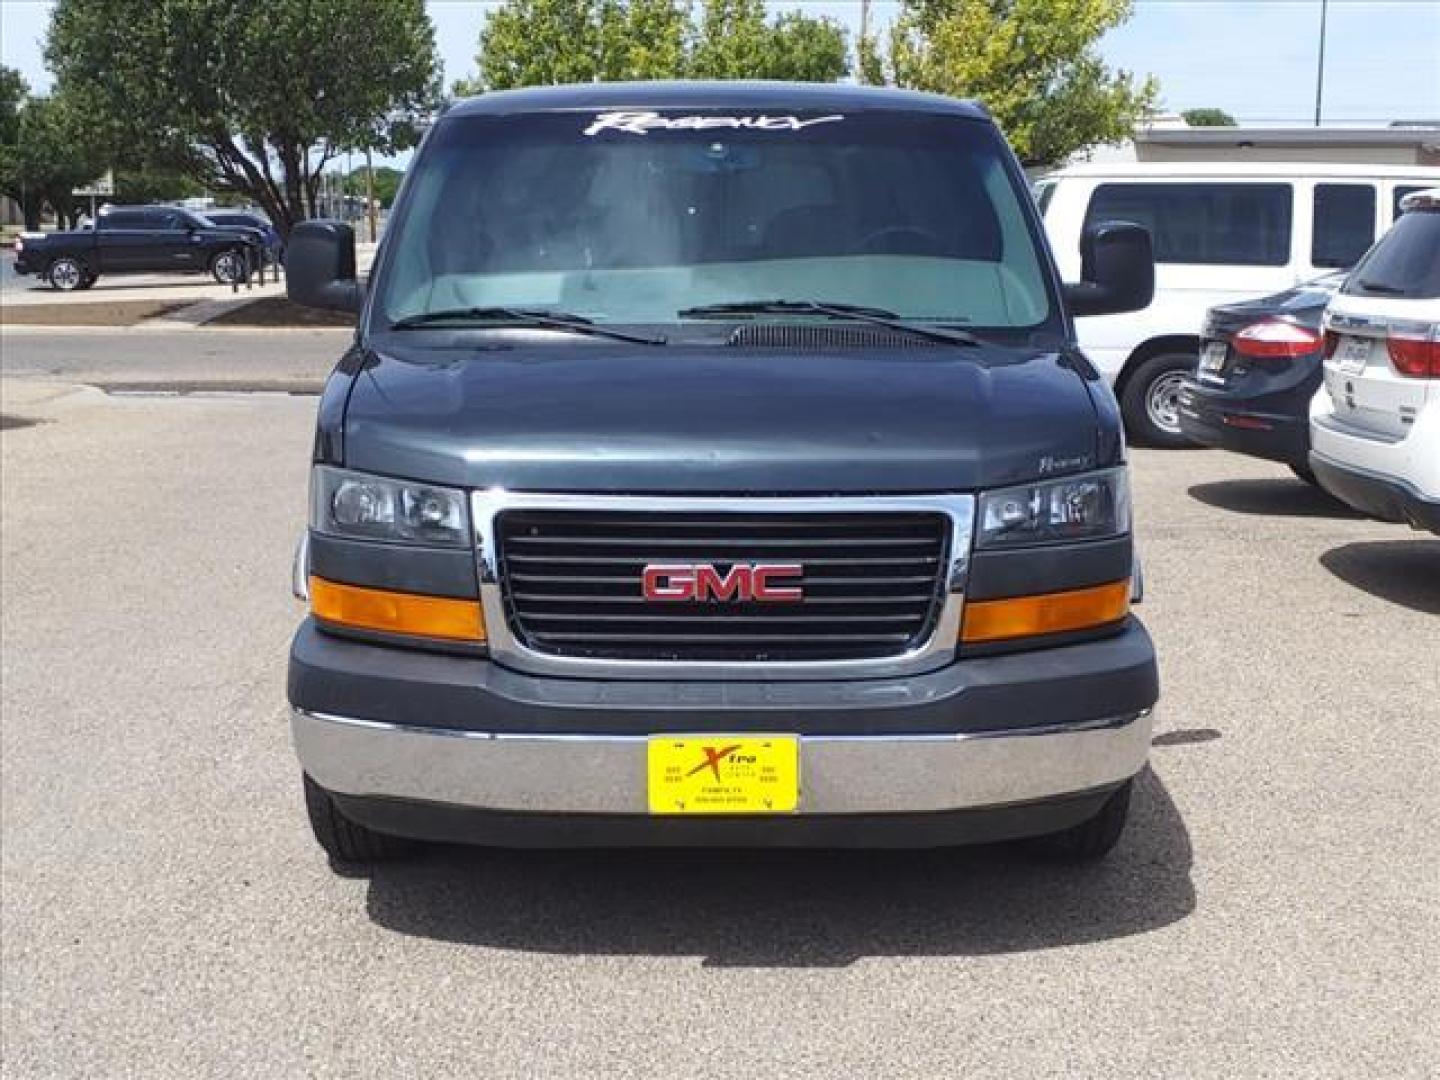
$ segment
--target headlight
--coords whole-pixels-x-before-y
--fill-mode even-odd
[[[459,490],[368,475],[323,466],[315,468],[312,479],[311,527],[319,533],[343,537],[433,546],[467,547],[471,545],[465,494]]]
[[[1001,548],[1106,538],[1125,534],[1130,528],[1130,502],[1127,470],[1120,468],[987,492],[981,495],[976,548]]]

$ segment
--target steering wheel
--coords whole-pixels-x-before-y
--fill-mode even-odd
[[[893,249],[886,253],[921,254],[941,254],[944,249],[944,244],[940,237],[926,230],[911,226],[886,226],[870,233],[862,238],[860,245],[863,250],[870,252],[887,240],[906,240],[911,242],[900,246],[899,252]]]

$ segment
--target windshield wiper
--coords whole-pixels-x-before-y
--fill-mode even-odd
[[[680,310],[677,314],[682,318],[724,318],[736,315],[763,314],[821,314],[831,318],[867,322],[923,337],[956,345],[974,346],[982,344],[980,340],[966,331],[930,326],[909,321],[886,309],[843,303],[812,300],[771,299],[710,304]]]
[[[1384,295],[1394,295],[1398,296],[1406,294],[1406,289],[1385,283],[1362,278],[1359,281],[1360,286],[1368,292]]]
[[[488,326],[534,327],[559,330],[636,344],[657,346],[666,344],[665,339],[632,334],[602,326],[585,317],[573,313],[543,309],[500,307],[473,307],[446,309],[416,313],[399,319],[390,325],[390,330],[404,330],[428,327],[447,322],[460,322]]]

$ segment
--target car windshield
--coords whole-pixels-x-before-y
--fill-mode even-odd
[[[387,241],[371,316],[378,329],[431,312],[505,308],[554,310],[600,323],[714,325],[713,305],[783,300],[862,306],[906,319],[978,329],[1012,330],[1059,324],[1039,245],[1033,202],[993,125],[959,116],[890,112],[745,116],[679,110],[452,117],[440,123],[421,152]],[[761,306],[732,320],[774,316]],[[786,317],[826,318],[815,311]]]

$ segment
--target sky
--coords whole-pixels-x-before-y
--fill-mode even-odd
[[[1134,0],[1134,18],[1101,41],[1101,53],[1111,66],[1159,77],[1163,109],[1170,111],[1209,106],[1223,108],[1244,124],[1284,126],[1313,122],[1321,0]],[[1440,120],[1440,0],[1329,0],[1323,118],[1326,124],[1376,125],[1395,120]],[[50,0],[0,0],[0,63],[19,69],[35,89],[43,90],[50,83],[41,56]],[[448,83],[473,73],[477,37],[487,11],[499,5],[485,0],[428,0]],[[772,11],[799,9],[835,18],[854,32],[859,25],[860,0],[769,0]],[[871,17],[878,27],[890,23],[899,7],[897,0],[874,0]]]

